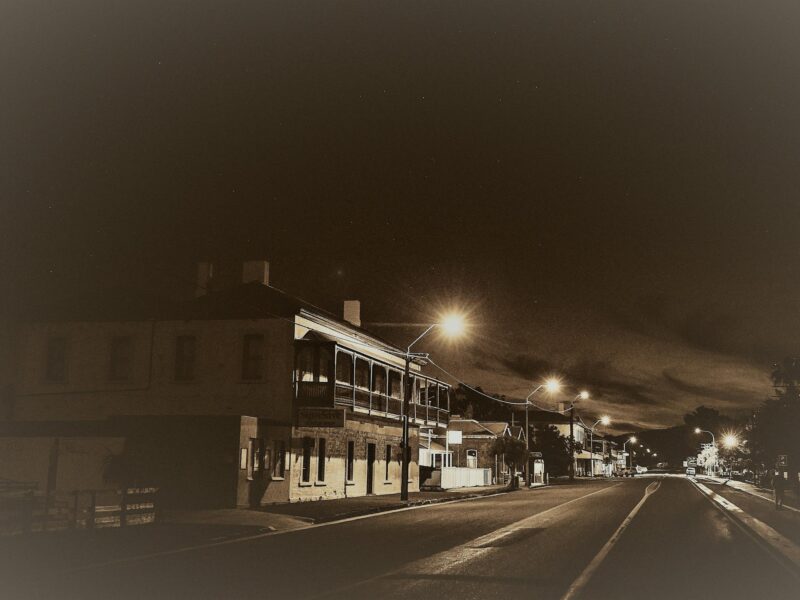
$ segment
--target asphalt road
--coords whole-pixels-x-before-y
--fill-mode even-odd
[[[581,483],[402,511],[195,550],[47,576],[45,565],[36,583],[23,588],[6,586],[9,597],[65,598],[459,598],[502,598],[506,597],[619,599],[684,598],[774,598],[800,598],[800,576],[685,479],[668,477]]]

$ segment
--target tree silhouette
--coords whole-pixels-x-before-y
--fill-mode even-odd
[[[497,455],[502,455],[506,463],[510,466],[512,475],[511,482],[511,487],[515,489],[518,485],[516,474],[518,467],[524,465],[527,457],[527,453],[525,443],[518,439],[510,437],[497,437],[493,443],[492,448],[492,452]]]

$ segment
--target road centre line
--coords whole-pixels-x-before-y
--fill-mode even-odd
[[[288,534],[341,524],[360,520],[385,516],[397,513],[444,505],[478,500],[500,496],[509,493],[504,491],[496,493],[424,504],[377,512],[345,518],[339,520],[320,523],[288,529],[261,533],[248,536],[234,538],[168,550],[106,561],[54,571],[53,575],[67,574],[147,560],[167,556],[191,552],[281,535]]]
[[[562,598],[562,600],[569,600],[575,598],[584,588],[614,546],[642,507],[651,495],[657,491],[661,484],[661,479],[648,485],[642,498],[631,511],[612,535],[606,543],[575,580]]]
[[[688,478],[694,486],[713,503],[722,509],[737,522],[747,527],[748,531],[767,544],[781,556],[790,562],[795,568],[800,569],[800,547],[771,527],[762,521],[750,515],[728,500],[694,479]],[[798,572],[792,572],[797,576]]]
[[[432,555],[405,564],[394,570],[362,580],[312,596],[309,600],[316,600],[343,593],[384,578],[388,578],[406,572],[410,572],[417,575],[438,575],[450,570],[462,564],[480,557],[497,549],[490,545],[519,530],[526,529],[552,512],[579,501],[622,485],[624,482],[619,482],[562,503],[503,527],[465,543]]]

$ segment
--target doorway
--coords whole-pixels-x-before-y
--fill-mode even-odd
[[[374,467],[376,456],[376,444],[372,443],[367,443],[367,470],[366,493],[369,494],[374,494],[374,487],[373,483],[374,479]]]

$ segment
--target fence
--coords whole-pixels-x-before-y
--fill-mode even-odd
[[[480,468],[452,467],[443,467],[441,470],[441,479],[440,488],[445,489],[464,487],[488,486],[492,484],[492,469]]]
[[[155,522],[157,488],[128,488],[120,490],[84,490],[46,494],[31,488],[17,487],[0,493],[0,535],[73,529],[93,529],[141,525]]]

